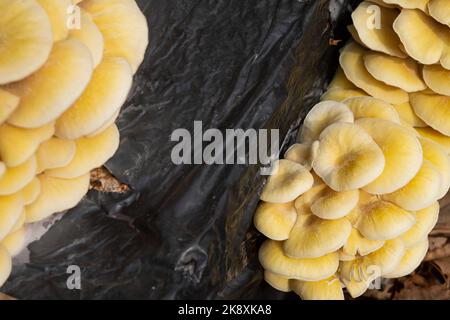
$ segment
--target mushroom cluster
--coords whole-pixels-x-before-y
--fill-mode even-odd
[[[134,0],[0,0],[0,286],[5,282],[11,271],[11,257],[21,251],[26,240],[26,225],[46,218],[55,213],[74,207],[88,191],[91,170],[103,165],[117,150],[119,143],[119,131],[114,123],[131,88],[133,76],[142,62],[148,42],[148,29],[146,19]]]
[[[339,58],[340,66],[328,89],[305,118],[296,143],[286,153],[283,159],[276,162],[261,196],[261,201],[253,219],[257,229],[268,238],[262,245],[259,252],[259,260],[264,269],[264,279],[273,287],[282,291],[294,291],[303,299],[344,299],[344,287],[353,299],[363,294],[376,279],[401,277],[411,273],[419,266],[428,249],[428,235],[436,224],[439,213],[439,200],[447,194],[450,184],[450,0],[375,0],[362,2],[352,14],[353,25],[347,27],[353,38],[342,50]]]

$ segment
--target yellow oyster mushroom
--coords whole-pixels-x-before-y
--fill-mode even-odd
[[[273,203],[286,203],[294,200],[312,187],[314,180],[310,172],[304,166],[292,161],[283,159],[276,161],[273,165],[273,170],[261,195],[261,200]]]
[[[439,22],[448,26],[450,26],[450,7],[448,1],[449,0],[432,0],[428,2],[428,9],[429,13],[433,18]]]
[[[392,104],[398,104],[406,102],[409,100],[408,94],[401,89],[386,84],[376,79],[369,73],[364,65],[364,56],[368,51],[362,47],[353,42],[348,43],[342,51],[339,59],[340,65],[344,71],[347,78],[359,88],[370,94],[373,97],[383,100]]]
[[[319,281],[309,281],[291,280],[291,286],[292,290],[300,296],[304,300],[344,300],[344,296],[341,284],[339,280],[335,275],[329,278]]]
[[[67,166],[73,159],[75,155],[76,151],[76,145],[75,141],[56,138],[53,137],[40,145],[36,153],[37,167],[37,172],[38,174],[48,169],[59,168]]]
[[[441,191],[442,181],[441,175],[434,165],[429,160],[424,160],[421,168],[418,173],[407,185],[392,193],[382,195],[381,198],[385,200],[393,203],[406,210],[415,211],[420,210],[429,206],[438,199]]]
[[[40,182],[38,178],[34,177],[26,186],[19,191],[23,197],[24,205],[28,205],[34,202],[37,198],[40,192]]]
[[[15,194],[10,196],[0,196],[0,240],[6,236],[13,230],[23,211],[24,206],[23,205],[23,198],[19,195]]]
[[[418,117],[419,117],[426,123],[431,127],[436,130],[447,136],[450,136],[450,96],[433,95],[429,95],[420,93],[415,93],[410,95],[410,103]]]
[[[345,191],[354,190],[363,187],[377,178],[383,171],[385,162],[383,154],[381,150],[370,136],[360,127],[354,124],[346,123],[334,123],[323,131],[320,137],[320,143],[315,161],[312,167],[319,177],[331,188],[336,191]]]
[[[5,283],[9,276],[11,272],[12,268],[12,262],[11,257],[8,251],[4,246],[0,245],[0,287]]]
[[[313,214],[318,217],[322,219],[331,220],[343,218],[351,212],[355,208],[358,203],[359,199],[359,190],[354,190],[337,192],[327,187],[322,194],[315,199],[311,205],[310,209]]]
[[[311,214],[299,214],[296,222],[287,240],[283,244],[283,252],[289,257],[298,259],[311,258],[317,258],[336,251],[346,243],[352,229],[350,221],[345,218],[330,220],[321,219]]]
[[[259,260],[264,269],[276,274],[292,279],[307,281],[317,281],[329,278],[331,276],[337,271],[339,265],[338,254],[335,252],[329,254],[318,258],[306,259],[296,259],[290,258],[284,254],[281,242],[270,240],[266,240],[259,249]]]
[[[10,233],[17,231],[25,225],[26,218],[25,209],[23,209],[22,212],[19,217],[12,229]]]
[[[407,92],[415,92],[423,90],[427,87],[422,78],[420,65],[412,59],[405,59],[391,56],[381,53],[372,52],[364,54],[364,64],[367,70],[374,78],[387,84],[401,89]]]
[[[355,257],[357,256],[349,255],[343,252],[343,248],[342,248],[338,250],[339,258],[340,261],[351,261],[357,258]]]
[[[297,213],[295,208],[293,202],[280,204],[268,203],[262,202],[257,209],[254,218],[254,224],[257,230],[270,239],[277,240],[279,241],[288,239],[290,233],[297,219]]]
[[[362,128],[368,133],[381,149],[383,153],[385,161],[385,165],[382,174],[373,181],[363,187],[363,190],[372,194],[380,194],[391,193],[403,187],[413,179],[421,168],[423,160],[423,154],[421,145],[416,136],[412,134],[403,126],[385,120],[373,118],[357,119],[356,124]]]
[[[87,137],[92,137],[97,135],[104,131],[109,127],[113,125],[116,121],[120,114],[120,110],[121,109],[117,110],[115,114],[111,117],[98,129],[92,133],[87,135]]]
[[[55,42],[66,39],[69,33],[67,25],[68,15],[68,10],[72,5],[71,0],[36,0],[39,4],[45,11],[49,17],[52,29],[53,39]]]
[[[2,53],[0,57],[0,85],[21,80],[28,76],[43,66],[49,56],[52,46],[52,32],[49,19],[45,11],[33,0],[12,1],[10,0],[0,0],[0,30],[2,30],[2,40],[0,44],[0,50]]]
[[[305,213],[309,213],[312,205],[315,201],[326,194],[328,187],[320,179],[315,177],[313,186],[307,191],[297,198],[296,198],[294,202],[294,206],[298,214]]]
[[[380,249],[384,245],[385,241],[383,240],[370,240],[364,237],[356,228],[352,228],[350,236],[345,244],[342,248],[342,253],[344,257],[349,257],[364,256],[369,254]]]
[[[36,201],[26,207],[26,222],[30,223],[42,220],[55,213],[70,209],[76,206],[80,200],[84,197],[88,190],[90,179],[90,173],[74,179],[63,179],[51,177],[44,174],[39,176],[39,178],[41,185],[41,191]]]
[[[356,299],[365,293],[369,287],[371,281],[368,280],[364,281],[358,281],[352,280],[342,279],[342,281],[346,289],[352,298]]]
[[[439,65],[429,65],[423,67],[423,76],[424,80],[430,89],[436,93],[443,95],[450,96],[450,70],[448,70]]]
[[[4,123],[12,113],[18,106],[19,104],[20,98],[0,88],[0,125]]]
[[[54,123],[50,123],[41,127],[33,129],[20,128],[6,124],[0,125],[0,157],[5,164],[9,167],[15,167],[21,165],[31,157],[37,150],[40,144],[53,136],[54,132]]]
[[[23,188],[31,182],[35,176],[37,167],[35,156],[32,156],[31,158],[19,166],[15,167],[7,168],[6,172],[0,178],[0,195],[10,195],[17,192]]]
[[[349,25],[348,27],[347,25],[347,30],[348,30],[353,40],[360,45],[364,47],[366,47],[366,46],[359,36],[359,35],[354,25]]]
[[[424,239],[426,239],[431,231],[437,223],[439,215],[439,203],[435,202],[430,206],[424,209],[417,211],[415,215],[416,223],[406,232],[399,237],[407,248],[411,247],[415,245]]]
[[[385,3],[393,5],[397,5],[403,8],[410,9],[419,9],[423,11],[423,12],[427,12],[427,5],[430,0],[383,0]]]
[[[397,104],[393,106],[399,115],[401,124],[406,125],[404,126],[419,127],[427,127],[427,124],[416,115],[409,102],[406,102],[401,104]]]
[[[299,163],[304,166],[307,170],[311,170],[313,162],[316,156],[319,144],[318,140],[311,143],[297,143],[291,146],[286,152],[284,156],[285,159],[293,161]]]
[[[264,280],[271,286],[277,290],[284,292],[289,292],[291,291],[290,286],[290,280],[287,278],[276,274],[266,270],[264,272]]]
[[[416,128],[416,130],[421,136],[429,139],[439,144],[440,145],[446,150],[447,154],[450,154],[450,137],[446,136],[439,132],[429,127],[425,127],[427,128]]]
[[[25,246],[26,244],[26,227],[23,227],[11,233],[3,239],[0,243],[9,253],[13,257],[20,253]]]
[[[346,89],[336,88],[332,88],[328,90],[321,96],[320,100],[323,101],[329,100],[341,102],[349,98],[363,96],[368,96],[366,95],[368,94],[361,90],[357,89]]]
[[[398,114],[395,108],[390,104],[382,100],[371,97],[353,97],[343,101],[343,103],[347,105],[354,115],[355,120],[362,118],[375,118],[387,120],[396,123],[400,123],[400,119]]]
[[[390,272],[384,274],[383,277],[388,278],[396,278],[405,276],[413,272],[420,264],[424,258],[428,250],[428,239],[426,238],[420,242],[411,247],[406,249],[404,255],[401,260],[399,264],[395,269]]]
[[[91,170],[101,166],[113,156],[119,147],[120,134],[116,125],[112,125],[111,127],[96,136],[90,138],[86,137],[76,140],[76,151],[74,156],[70,162],[66,166],[52,169],[48,169],[44,172],[49,176],[69,179],[81,176],[91,171]]]
[[[132,72],[130,66],[126,60],[122,58],[105,58],[95,70],[91,81],[85,91],[77,101],[66,111],[62,115],[56,122],[56,136],[66,139],[76,139],[91,134],[103,126],[103,124],[116,114],[125,101],[127,97],[132,84]]]
[[[7,121],[11,124],[19,127],[34,128],[42,126],[51,122],[60,116],[65,110],[71,106],[84,90],[89,82],[92,74],[92,58],[90,52],[81,42],[72,39],[58,42],[54,45],[50,56],[45,65],[32,75],[20,81],[5,86],[4,89],[21,98],[20,104]]]
[[[334,76],[328,87],[328,89],[358,89],[352,82],[347,79],[345,74],[341,67],[339,65]],[[336,101],[337,100],[329,99],[332,101]]]
[[[322,101],[314,106],[310,111],[304,120],[299,140],[303,142],[311,142],[318,139],[322,131],[330,125],[334,123],[340,122],[353,123],[354,119],[353,114],[345,104],[334,101]]]

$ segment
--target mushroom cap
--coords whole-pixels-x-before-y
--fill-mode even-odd
[[[37,173],[41,173],[48,169],[59,168],[67,166],[73,159],[75,155],[76,151],[76,145],[75,141],[62,139],[57,138],[53,137],[40,145],[36,153],[37,167]]]
[[[347,78],[358,87],[360,88],[374,97],[393,104],[398,104],[406,102],[409,100],[408,93],[400,89],[386,84],[374,78],[367,70],[364,64],[364,56],[367,52],[367,50],[353,42],[348,43],[342,51],[339,59],[340,65],[344,71]]]
[[[370,281],[366,280],[367,281],[358,281],[352,280],[342,279],[342,281],[351,297],[355,299],[359,297],[364,294],[367,290],[370,284]]]
[[[113,125],[116,121],[120,114],[120,110],[121,109],[117,110],[115,114],[110,118],[98,129],[92,133],[86,136],[88,137],[92,137],[97,135],[104,131],[109,127]]]
[[[309,112],[304,120],[300,136],[300,141],[305,142],[311,142],[318,139],[322,131],[330,125],[334,123],[340,122],[353,123],[354,119],[353,114],[345,104],[334,101],[322,101],[314,106]]]
[[[279,204],[262,202],[258,207],[254,216],[254,224],[257,230],[270,239],[277,240],[279,241],[288,239],[290,233],[297,219],[297,213],[293,202]]]
[[[11,272],[12,268],[12,262],[11,257],[8,251],[4,246],[0,245],[0,287],[5,283]]]
[[[7,119],[18,106],[20,101],[20,98],[0,88],[0,125],[4,123]]]
[[[343,101],[353,113],[355,120],[362,118],[375,118],[387,120],[391,121],[395,123],[400,123],[400,119],[398,114],[394,107],[390,104],[382,100],[371,97],[354,97],[347,99]]]
[[[427,5],[430,0],[383,0],[385,3],[393,5],[397,5],[403,8],[410,9],[419,9],[425,12],[427,12]]]
[[[281,159],[273,163],[273,170],[261,195],[261,200],[273,203],[284,203],[292,201],[312,187],[313,183],[313,177],[307,169],[301,165],[295,162],[289,160]]]
[[[382,53],[372,52],[364,54],[364,64],[367,70],[374,78],[387,84],[401,89],[407,92],[415,92],[423,90],[427,87],[422,79],[421,68],[417,62],[410,58],[405,59],[391,56]]]
[[[428,250],[428,238],[426,238],[421,241],[413,246],[405,250],[405,253],[401,260],[399,264],[395,269],[390,272],[384,274],[383,276],[386,278],[396,278],[405,276],[413,272],[420,264],[424,258]]]
[[[320,196],[312,203],[310,208],[312,213],[316,216],[322,219],[330,220],[339,219],[344,217],[348,214],[355,208],[358,203],[359,197],[359,190],[354,190],[338,192],[331,189],[327,188],[325,194]]]
[[[63,179],[51,177],[44,174],[39,176],[39,178],[41,185],[41,191],[39,196],[36,201],[26,207],[26,219],[27,223],[43,220],[54,213],[70,209],[76,206],[80,200],[84,197],[88,190],[90,179],[90,174],[86,174],[80,177],[73,179]]]
[[[318,281],[309,281],[291,280],[291,286],[292,290],[300,296],[302,300],[344,300],[344,296],[341,284],[339,280],[336,276],[332,276],[327,279],[322,280]]]
[[[439,215],[439,203],[435,201],[432,205],[416,212],[415,216],[416,222],[409,230],[400,236],[400,238],[404,244],[406,248],[412,247],[423,240],[427,238],[429,234],[437,223]]]
[[[334,76],[328,87],[328,89],[358,89],[352,82],[348,80],[344,72],[340,66],[339,65]],[[337,100],[331,99],[328,100],[332,101],[336,101]]]
[[[15,225],[19,219],[23,210],[23,198],[19,195],[12,195],[8,196],[0,196],[0,241],[13,230]]]
[[[354,190],[362,187],[373,181],[383,172],[384,166],[384,157],[381,150],[370,136],[360,127],[354,124],[346,123],[334,123],[323,131],[320,137],[320,143],[315,161],[313,165],[314,170],[317,174],[331,188],[336,191],[345,191]]]
[[[345,245],[343,246],[342,251],[343,255],[348,257],[363,256],[367,255],[379,249],[384,245],[385,241],[383,240],[370,240],[361,235],[361,234],[356,228],[352,228],[351,233]]]
[[[439,132],[429,127],[425,127],[427,128],[416,128],[416,130],[421,136],[429,139],[437,143],[441,146],[446,150],[447,154],[450,154],[450,137],[446,136]]]
[[[416,115],[409,102],[405,102],[405,103],[393,105],[398,114],[400,118],[401,123],[404,125],[414,127],[427,127],[427,124]]]
[[[264,280],[271,286],[277,290],[284,292],[289,292],[291,291],[290,286],[290,280],[287,278],[276,274],[266,270],[264,272]]]
[[[33,0],[14,1],[8,0],[0,0],[0,11],[2,15],[0,22],[0,28],[2,31],[2,41],[0,48],[2,54],[0,58],[0,85],[20,80],[28,76],[40,68],[47,60],[53,44],[51,27],[49,19],[45,11]]]
[[[450,31],[444,30],[445,26],[440,25],[434,20],[428,16],[423,12],[419,10],[403,9],[394,22],[393,27],[409,56],[425,65],[439,63],[440,60],[444,53],[445,48],[445,44],[442,39],[443,35]]]
[[[339,265],[338,254],[335,252],[329,254],[318,258],[306,259],[294,259],[285,255],[283,251],[281,242],[270,240],[266,240],[259,249],[259,260],[264,269],[276,274],[292,279],[296,279],[306,281],[317,281],[325,279],[331,276],[336,272]]]
[[[423,77],[425,82],[431,90],[439,94],[443,95],[450,96],[450,70],[448,70],[439,65],[428,65],[423,67]]]
[[[33,129],[20,128],[7,124],[0,125],[0,157],[5,164],[9,167],[15,167],[21,165],[31,157],[36,151],[41,143],[51,138],[54,132],[54,123],[50,123],[41,127]]]
[[[366,46],[359,36],[359,35],[354,25],[348,25],[347,28],[353,40],[360,45],[364,47],[366,47]]]
[[[441,186],[438,198],[439,199],[443,198],[447,193],[450,187],[450,158],[447,154],[445,149],[441,146],[435,142],[429,139],[425,138],[420,138],[419,140],[422,146],[424,158],[434,165],[435,168],[440,172],[441,176]]]
[[[132,72],[129,64],[124,58],[105,58],[94,71],[92,79],[85,91],[77,101],[66,111],[62,115],[56,122],[56,136],[67,139],[76,139],[91,134],[103,126],[103,124],[116,114],[125,101],[131,88],[132,80]]]
[[[0,177],[0,195],[10,195],[19,191],[31,182],[35,176],[36,172],[36,160],[34,155],[31,158],[19,166],[15,167],[8,168],[2,177]]]
[[[443,24],[450,26],[450,7],[448,4],[448,0],[432,0],[428,2],[428,9],[429,13],[434,19]]]
[[[83,11],[82,9],[81,14],[80,29],[71,29],[69,33],[69,39],[75,39],[81,42],[88,48],[91,53],[93,60],[93,67],[95,68],[99,65],[103,58],[104,42],[103,36],[99,29],[93,21],[89,14]]]
[[[305,213],[310,213],[310,209],[313,203],[318,199],[323,196],[327,194],[328,187],[319,178],[315,178],[313,186],[307,191],[297,198],[296,198],[294,202],[294,206],[298,214]]]
[[[416,114],[420,118],[431,127],[436,130],[447,136],[450,136],[450,96],[433,95],[429,95],[420,93],[415,93],[410,95],[410,102],[413,109]]]
[[[122,0],[84,0],[79,6],[89,13],[103,35],[104,41],[104,57],[121,57],[126,59],[131,64],[134,73],[136,72],[143,60],[148,43],[148,28],[146,18],[134,1]]]
[[[351,261],[357,258],[355,257],[357,256],[349,255],[348,255],[343,252],[343,248],[340,248],[338,251],[339,256],[339,260],[342,261]]]
[[[60,116],[65,110],[71,106],[84,90],[89,82],[92,74],[92,58],[88,49],[79,41],[72,39],[61,41],[55,43],[48,59],[44,66],[32,75],[23,80],[8,85],[3,88],[22,98],[21,99],[19,106],[13,113],[8,120],[9,123],[19,127],[34,128],[42,126],[51,122]]]
[[[363,190],[372,194],[381,194],[393,192],[403,187],[413,179],[421,168],[423,160],[423,154],[421,145],[416,136],[410,133],[404,126],[385,120],[373,118],[366,118],[357,120],[356,124],[362,128],[368,133],[381,149],[383,153],[385,161],[385,165],[382,174],[373,181],[363,187]]]
[[[25,212],[25,208],[24,208],[21,213],[13,228],[12,228],[10,233],[12,233],[18,230],[24,226],[25,224],[26,216]]]
[[[381,198],[385,200],[393,203],[406,210],[415,211],[420,210],[429,206],[438,199],[441,191],[442,181],[441,175],[434,165],[429,160],[424,160],[421,168],[417,174],[407,185],[392,193],[382,195]]]
[[[23,197],[24,205],[28,205],[32,203],[36,200],[39,195],[41,187],[40,188],[40,183],[39,178],[35,177],[30,181],[32,182],[29,183],[19,191]]]
[[[308,171],[311,170],[313,162],[316,156],[319,144],[318,140],[311,143],[300,143],[302,144],[297,143],[291,146],[286,152],[284,156],[285,159],[293,161],[298,163],[304,166]]]
[[[36,0],[39,4],[46,12],[49,18],[51,25],[53,37],[54,42],[60,41],[66,39],[69,33],[67,25],[68,13],[67,14],[68,9],[72,4],[71,0]]]
[[[317,258],[336,251],[345,244],[350,234],[352,227],[350,221],[344,218],[332,220],[327,220],[321,219],[311,214],[299,214],[296,222],[287,240],[283,244],[283,252],[289,257],[298,259],[313,258]]]
[[[354,26],[358,34],[360,39],[366,46],[372,50],[382,52],[393,56],[402,57],[406,56],[399,47],[400,40],[392,28],[393,23],[398,14],[398,10],[384,7],[377,6],[370,2],[364,1],[358,6],[352,14],[352,18]],[[380,19],[380,27],[370,25],[371,21],[376,20],[376,17]]]
[[[26,244],[26,227],[24,226],[19,229],[11,233],[7,236],[1,241],[0,245],[7,249],[7,250],[12,257],[13,257],[20,253],[25,246]]]
[[[368,96],[366,95],[368,94],[361,90],[357,89],[348,89],[334,88],[330,88],[332,89],[328,89],[321,97],[320,100],[323,101],[329,100],[341,102],[349,98],[353,97],[364,96]]]
[[[111,127],[96,136],[90,138],[84,137],[76,140],[76,151],[72,160],[64,167],[45,170],[45,173],[50,176],[69,179],[81,176],[89,172],[93,169],[101,166],[109,160],[116,152],[119,146],[120,134],[116,125],[112,125]]]

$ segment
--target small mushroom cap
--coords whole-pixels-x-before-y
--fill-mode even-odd
[[[300,141],[305,142],[311,142],[317,140],[323,130],[333,123],[342,122],[353,123],[354,119],[353,114],[345,104],[334,101],[322,101],[314,106],[310,111],[304,120],[300,136]]]
[[[291,284],[292,290],[300,296],[302,300],[344,300],[344,296],[341,284],[339,280],[335,275],[329,278],[319,281],[309,281],[291,280]]]
[[[335,252],[329,254],[318,258],[306,259],[296,259],[290,258],[284,254],[281,242],[270,240],[266,240],[259,249],[259,260],[264,269],[276,274],[292,279],[296,279],[306,281],[317,281],[325,279],[331,276],[336,272],[339,265],[338,254]]]
[[[405,253],[401,260],[399,264],[395,269],[390,272],[384,274],[383,276],[386,278],[396,278],[405,276],[413,272],[420,264],[424,258],[428,250],[428,238],[423,239],[423,240],[411,247],[406,249]]]
[[[411,247],[415,245],[428,237],[428,235],[437,223],[439,214],[439,203],[435,202],[430,206],[424,209],[417,211],[415,215],[416,223],[406,232],[399,237],[403,242],[406,248]]]
[[[436,130],[447,136],[450,136],[450,96],[433,95],[429,95],[420,93],[411,94],[411,98],[410,102],[413,109],[416,114],[426,123],[431,127]]]
[[[443,24],[450,26],[450,7],[448,4],[448,0],[432,0],[428,2],[428,9],[429,13],[434,19]]]
[[[446,27],[441,25],[428,16],[423,12],[419,10],[403,9],[394,22],[393,27],[400,39],[408,55],[423,64],[434,64],[439,62],[444,53],[445,45],[442,39],[442,34],[449,32],[444,29]]]
[[[291,291],[290,286],[290,280],[287,278],[276,274],[266,270],[264,272],[264,280],[271,286],[277,290],[284,292],[289,292]]]
[[[402,57],[406,56],[399,47],[400,40],[392,28],[393,23],[398,14],[398,10],[377,6],[370,2],[363,1],[352,14],[353,23],[361,41],[370,49],[388,54],[393,56]],[[380,20],[380,27],[369,25],[374,19],[375,14]]]
[[[360,45],[364,47],[366,47],[366,46],[359,36],[359,35],[354,25],[349,25],[348,27],[347,25],[347,30],[348,30],[353,40]]]
[[[358,89],[352,82],[347,79],[345,74],[341,67],[339,65],[334,76],[328,87],[328,89]],[[331,99],[329,100],[331,101],[335,101],[337,100]]]
[[[314,170],[317,174],[331,188],[336,191],[345,191],[354,190],[362,187],[373,181],[383,172],[384,166],[384,157],[381,150],[369,135],[360,127],[354,124],[344,123],[334,123],[323,131],[320,137],[320,143],[316,158],[313,165]]]
[[[92,133],[86,136],[88,137],[92,137],[97,135],[104,131],[109,127],[113,125],[116,121],[120,114],[120,110],[121,109],[117,110],[115,114],[109,119],[98,129]]]
[[[24,205],[28,205],[32,203],[36,200],[39,195],[41,187],[40,186],[40,182],[38,178],[34,177],[26,186],[19,191],[20,192],[22,196],[24,201]]]
[[[302,213],[309,213],[312,205],[315,201],[326,194],[328,189],[326,185],[319,178],[315,178],[313,186],[307,191],[299,197],[295,199],[294,203],[297,213],[301,214]]]
[[[393,104],[398,104],[406,102],[409,100],[407,92],[395,87],[386,84],[376,79],[369,73],[364,65],[364,56],[367,52],[367,50],[353,42],[351,42],[345,46],[339,58],[340,65],[344,71],[347,78],[358,87],[360,88],[374,97]]]
[[[32,181],[36,173],[36,160],[33,155],[29,160],[19,166],[15,167],[8,168],[4,174],[0,179],[0,195],[10,195],[19,191],[27,185]]]
[[[405,59],[391,56],[381,53],[371,52],[364,55],[364,63],[367,70],[374,78],[387,84],[401,89],[407,92],[415,92],[423,90],[427,87],[422,78],[421,69],[418,63],[411,59]]]
[[[10,255],[11,256],[13,257],[20,253],[25,246],[26,244],[26,228],[25,226],[11,233],[2,240],[0,244],[1,245],[5,248],[6,248]]]
[[[44,174],[39,176],[39,179],[41,183],[41,192],[37,200],[30,205],[26,207],[26,219],[27,223],[35,222],[42,220],[55,213],[70,209],[76,206],[88,191],[90,179],[90,174],[86,174],[80,177],[73,179],[63,179],[51,177]]]
[[[82,43],[90,50],[93,60],[93,66],[94,68],[98,66],[102,60],[103,56],[104,45],[104,41],[103,36],[99,29],[96,25],[92,20],[89,14],[82,10],[81,13],[80,29],[71,29],[69,35],[69,39],[76,39]]]
[[[439,65],[429,65],[423,67],[423,76],[424,80],[430,89],[439,94],[443,95],[450,96],[450,70],[448,70]]]
[[[21,97],[19,106],[7,121],[11,124],[19,127],[34,128],[42,126],[51,122],[60,116],[65,110],[71,106],[84,90],[89,82],[92,74],[92,58],[88,49],[79,41],[73,39],[62,41],[55,43],[49,58],[45,65],[31,76],[21,81],[9,85],[4,88],[14,94]]]
[[[10,233],[12,233],[18,230],[24,226],[26,218],[25,209],[26,208],[24,208],[18,219],[15,224],[13,228],[12,228]]]
[[[450,137],[446,136],[439,132],[429,127],[425,127],[427,128],[416,128],[416,130],[421,136],[429,139],[437,143],[441,146],[446,150],[447,154],[450,154]]]
[[[283,203],[284,204],[268,203],[262,202],[257,209],[254,218],[254,224],[257,230],[270,239],[277,240],[279,241],[288,239],[290,233],[297,219],[297,213],[293,202]]]
[[[427,5],[430,0],[383,0],[384,2],[388,4],[397,5],[403,8],[410,9],[419,9],[425,12],[427,12]]]
[[[23,198],[19,195],[13,195],[9,196],[1,196],[0,199],[0,241],[13,230],[15,225],[19,219],[23,210]]]
[[[394,107],[398,114],[400,118],[401,123],[404,125],[414,127],[427,127],[427,124],[416,115],[409,102],[405,102],[405,103],[394,105]]]
[[[336,88],[333,88],[329,89],[322,95],[320,99],[321,101],[325,101],[329,100],[341,102],[349,98],[353,97],[364,96],[368,96],[366,95],[368,94],[361,90],[357,89],[346,89]]]
[[[411,133],[404,126],[385,120],[372,118],[358,119],[356,124],[365,130],[372,138],[382,150],[385,161],[383,173],[370,183],[363,187],[364,191],[373,194],[381,194],[394,192],[408,184],[416,175],[422,166],[423,158],[423,154],[421,145],[416,136]]]
[[[119,146],[120,135],[116,125],[113,125],[100,134],[91,138],[85,137],[76,140],[76,150],[75,155],[68,165],[61,168],[49,169],[44,172],[49,176],[69,179],[81,176],[89,172],[93,169],[101,166],[111,158],[117,150]]]
[[[18,106],[20,101],[20,98],[12,94],[7,91],[0,89],[0,125],[4,123],[7,119]]]
[[[421,143],[424,155],[424,159],[430,161],[441,174],[441,186],[438,198],[439,199],[443,198],[447,193],[450,187],[450,158],[447,154],[445,149],[441,146],[435,142],[429,139],[423,138],[418,139]]]
[[[0,157],[8,167],[15,167],[21,165],[31,157],[36,151],[41,143],[49,139],[54,133],[54,123],[50,123],[39,128],[31,129],[20,128],[7,124],[3,124],[0,128]]]
[[[0,22],[0,28],[2,31],[2,42],[0,46],[2,53],[0,61],[0,85],[20,80],[28,76],[37,70],[46,62],[52,47],[52,32],[49,19],[45,11],[33,0],[14,1],[8,0],[0,0],[0,11],[2,15]]]
[[[350,281],[346,279],[342,279],[342,281],[351,297],[355,299],[363,295],[367,290],[370,284],[370,280],[362,281],[358,281],[352,280]]]
[[[4,246],[0,245],[0,287],[5,283],[11,272],[12,268],[12,260],[10,255],[8,251]]]
[[[293,161],[282,159],[273,163],[273,170],[261,195],[261,200],[273,203],[286,203],[294,200],[312,187],[314,180],[310,172],[303,166]]]
[[[384,245],[385,241],[383,240],[370,240],[361,235],[361,234],[356,228],[352,228],[351,233],[346,243],[342,248],[342,252],[344,256],[353,257],[358,256],[364,256],[369,254],[379,249]]]
[[[300,143],[302,144],[297,143],[291,146],[286,152],[284,156],[285,159],[293,161],[298,163],[304,166],[308,171],[311,170],[313,162],[316,156],[319,144],[318,140],[311,143]]]
[[[40,145],[36,153],[37,165],[37,173],[41,173],[45,170],[49,169],[65,167],[72,161],[75,155],[76,151],[76,145],[75,141],[56,138],[51,138]]]
[[[343,248],[342,248],[338,250],[339,258],[340,261],[351,261],[356,259],[356,256],[350,255],[348,255],[343,252]]]
[[[122,0],[112,0],[108,1],[102,0],[85,0],[79,5],[90,14],[94,22],[98,27],[103,35],[104,39],[104,57],[121,57],[126,59],[132,67],[134,72],[136,72],[143,60],[148,43],[148,28],[146,18],[134,1]]]
[[[103,124],[116,114],[127,98],[132,82],[132,72],[130,66],[124,58],[105,58],[95,70],[91,81],[83,94],[56,122],[56,136],[67,139],[76,139],[91,134],[103,126]]]
[[[323,219],[330,220],[339,219],[344,217],[348,214],[355,208],[358,203],[359,197],[359,190],[354,190],[338,192],[331,189],[327,188],[325,194],[314,201],[311,206],[311,212],[316,216]]]
[[[296,222],[290,234],[288,239],[284,242],[283,247],[284,253],[289,257],[298,259],[311,258],[317,258],[336,251],[345,244],[350,234],[352,227],[350,221],[344,218],[333,220],[327,220],[321,219],[311,214],[299,214]]]
[[[434,165],[427,160],[424,160],[421,168],[418,173],[407,185],[392,193],[382,195],[381,198],[385,200],[393,203],[406,210],[413,211],[420,210],[429,206],[438,199],[441,191],[442,181],[441,175]]]
[[[60,41],[66,39],[69,33],[67,26],[68,13],[67,12],[69,7],[72,5],[71,0],[36,0],[39,4],[46,12],[50,20],[54,42]]]
[[[387,120],[391,121],[395,123],[400,123],[400,119],[398,114],[394,107],[390,104],[385,102],[382,100],[371,97],[353,97],[343,101],[353,113],[355,120],[362,118],[375,118]]]

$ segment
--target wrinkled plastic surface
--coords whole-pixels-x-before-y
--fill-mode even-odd
[[[349,12],[356,1],[330,0],[247,0],[152,0],[138,2],[148,18],[150,29],[150,45],[145,60],[136,77],[132,93],[118,121],[122,137],[120,149],[106,167],[121,181],[132,188],[127,194],[106,194],[93,191],[74,209],[70,211],[39,240],[30,244],[30,262],[14,266],[13,275],[1,290],[20,299],[104,299],[112,298],[161,299],[286,298],[262,282],[262,272],[257,259],[257,250],[262,238],[252,227],[252,218],[264,181],[256,166],[233,165],[173,165],[170,158],[173,143],[169,137],[175,128],[192,129],[194,120],[202,120],[204,128],[279,128],[284,148],[293,141],[301,119],[320,96],[337,66],[337,47],[329,44],[330,39],[345,39],[344,29],[349,20]],[[68,290],[66,284],[69,275],[65,272],[70,264],[81,267],[81,290]]]

